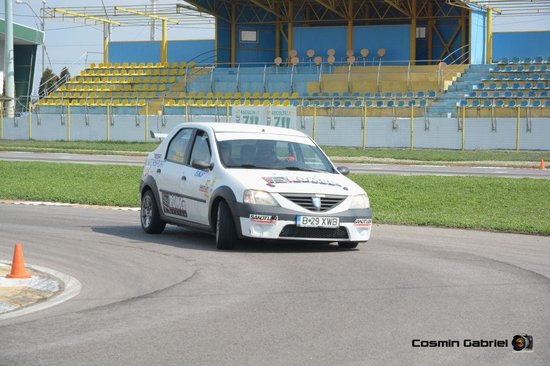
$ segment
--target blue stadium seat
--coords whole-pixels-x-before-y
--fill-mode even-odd
[[[366,98],[370,98],[371,97],[371,93],[369,92],[365,92],[364,97]]]
[[[414,99],[410,99],[408,103],[409,107],[415,106],[416,105],[416,101]]]
[[[509,62],[508,58],[504,57],[506,58],[502,58],[498,63],[499,64],[508,64]]]
[[[416,97],[419,98],[423,98],[425,97],[425,93],[422,91],[418,91]]]
[[[467,105],[467,101],[463,99],[461,99],[457,104],[457,106],[461,106],[459,107],[465,106]]]
[[[497,100],[495,104],[497,108],[498,107],[503,107],[504,105],[504,100],[500,99],[498,100]]]
[[[544,105],[546,108],[550,108],[550,100],[546,100]]]
[[[540,72],[546,72],[548,70],[548,66],[546,65],[541,65],[539,69]]]
[[[487,91],[483,91],[480,93],[480,97],[483,98],[488,98],[488,93]]]
[[[541,104],[540,100],[537,99],[533,101],[531,105],[532,107],[537,108],[541,106]]]
[[[527,96],[530,98],[532,98],[536,97],[536,91],[532,90],[529,91]]]
[[[383,101],[379,100],[377,101],[376,102],[376,107],[380,108],[381,107],[383,106]]]
[[[436,97],[436,92],[433,90],[429,90],[428,93],[428,98],[432,99]]]
[[[510,63],[514,64],[518,64],[520,61],[519,57],[513,57],[510,62]]]
[[[524,108],[528,106],[529,104],[527,100],[521,100],[520,103],[520,107]]]
[[[426,107],[427,103],[426,99],[422,99],[419,104],[420,107]]]
[[[492,93],[492,97],[494,98],[498,98],[500,97],[500,93],[499,91],[495,91]]]
[[[524,92],[522,91],[518,91],[515,93],[515,97],[519,98],[523,98],[524,96]]]
[[[354,107],[360,107],[362,106],[362,102],[358,100],[356,102],[355,100]]]
[[[480,101],[476,99],[472,100],[471,108],[472,107],[479,107],[480,105]]]
[[[543,62],[543,58],[540,56],[536,57],[535,56],[534,63],[535,63],[539,64]]]
[[[540,96],[540,97],[547,98],[548,96],[548,91],[541,91]]]
[[[489,99],[485,99],[483,102],[483,107],[491,107],[492,105],[492,101]]]
[[[410,98],[408,99],[414,98],[414,93],[410,91],[408,92],[407,92],[405,96],[407,97],[405,98]]]
[[[505,106],[511,108],[516,107],[516,101],[514,100],[509,100],[507,106]]]
[[[372,105],[372,101],[368,100],[365,101],[365,106],[367,107],[371,107]]]
[[[504,97],[506,98],[510,98],[512,97],[512,93],[511,91],[507,91],[504,93]]]
[[[401,107],[400,108],[405,106],[405,101],[403,100],[399,100],[397,103],[397,107]]]
[[[393,100],[389,100],[388,102],[387,100],[386,107],[392,107],[394,106],[394,102]]]

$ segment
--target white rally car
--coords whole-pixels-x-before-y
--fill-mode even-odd
[[[270,240],[290,240],[336,242],[342,248],[355,248],[359,243],[368,241],[371,233],[372,216],[368,196],[362,188],[344,176],[350,171],[344,167],[336,168],[313,140],[303,133],[290,129],[256,125],[213,123],[186,123],[176,126],[147,158],[140,186],[141,198],[141,226],[146,233],[161,233],[167,223],[215,232],[217,249],[231,249],[239,238]]]

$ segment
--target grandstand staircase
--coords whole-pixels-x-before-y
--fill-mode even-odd
[[[449,113],[452,118],[456,117],[456,104],[467,94],[472,90],[473,86],[481,82],[482,79],[490,75],[490,69],[494,67],[494,65],[470,65],[464,72],[449,88],[446,92],[439,95],[428,109],[428,116],[433,117],[448,117]]]

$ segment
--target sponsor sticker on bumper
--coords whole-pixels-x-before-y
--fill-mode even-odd
[[[273,224],[277,222],[279,217],[271,215],[267,215],[251,214],[249,217],[250,221],[254,223],[258,223]]]
[[[354,222],[354,226],[363,227],[367,227],[372,225],[372,219],[356,219]]]

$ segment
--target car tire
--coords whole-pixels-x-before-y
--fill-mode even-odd
[[[218,205],[217,217],[216,226],[216,245],[217,249],[232,249],[234,248],[237,237],[235,226],[231,212],[227,203],[221,200]]]
[[[348,249],[355,249],[358,245],[361,242],[339,242],[338,244],[339,248]]]
[[[153,234],[157,234],[162,233],[165,228],[166,224],[160,217],[158,206],[156,200],[152,191],[148,190],[142,195],[141,204],[140,219],[142,228],[146,233]]]

